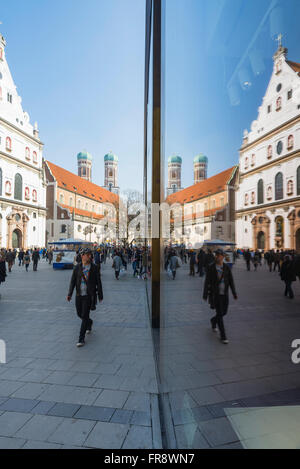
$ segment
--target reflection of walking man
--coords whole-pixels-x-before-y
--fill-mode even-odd
[[[216,252],[216,259],[215,263],[210,265],[208,269],[204,287],[203,298],[205,300],[209,299],[211,308],[216,310],[216,315],[211,320],[211,324],[214,331],[217,332],[217,324],[219,329],[221,341],[225,344],[228,344],[224,325],[223,318],[227,313],[228,309],[229,301],[228,291],[230,286],[231,290],[235,299],[237,298],[234,282],[231,270],[227,264],[224,261],[225,254],[223,250],[219,249]]]
[[[75,287],[76,287],[76,308],[78,316],[80,317],[82,321],[79,338],[78,347],[82,347],[85,343],[85,334],[91,332],[93,322],[89,317],[91,309],[95,309],[96,295],[97,295],[100,302],[103,300],[103,296],[102,285],[100,276],[100,272],[96,265],[92,263],[92,253],[90,249],[85,249],[82,254],[82,263],[77,264],[74,269],[70,284],[67,300],[70,301]]]
[[[37,271],[38,262],[40,259],[39,251],[36,249],[35,249],[32,255],[33,267],[33,271]]]

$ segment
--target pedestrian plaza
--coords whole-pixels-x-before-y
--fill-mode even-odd
[[[162,325],[159,338],[152,335],[146,292],[146,281],[132,277],[131,266],[119,281],[115,280],[110,259],[102,268],[104,300],[92,314],[94,329],[81,350],[76,347],[80,321],[75,312],[74,298],[68,304],[66,298],[71,271],[56,271],[43,259],[36,272],[14,265],[5,283],[1,285],[0,318],[0,338],[6,342],[7,364],[0,364],[0,448],[91,448],[120,449],[173,447],[182,449],[195,448],[299,447],[298,417],[300,400],[300,366],[291,363],[292,341],[298,337],[300,284],[295,282],[295,300],[283,297],[284,288],[277,272],[269,273],[266,265],[247,273],[245,263],[239,259],[233,270],[238,296],[236,303],[231,296],[229,311],[225,321],[229,344],[224,346],[210,327],[211,312],[207,303],[202,300],[203,278],[189,276],[187,265],[178,270],[175,282],[162,272]]]

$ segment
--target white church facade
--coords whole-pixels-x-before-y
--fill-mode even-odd
[[[238,248],[265,249],[297,249],[300,253],[300,64],[287,60],[287,49],[280,45],[274,57],[274,69],[257,118],[252,124],[250,133],[245,130],[243,144],[240,151],[239,183],[236,188],[236,242]]]
[[[31,125],[28,113],[23,111],[21,103],[21,98],[18,94],[6,60],[6,41],[0,33],[0,247],[9,248],[27,248],[45,245],[46,220],[46,190],[43,173],[43,144],[40,140],[37,124]]]

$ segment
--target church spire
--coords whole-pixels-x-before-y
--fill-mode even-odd
[[[286,58],[288,51],[288,49],[284,47],[282,43],[283,36],[281,33],[276,37],[276,41],[278,42],[278,48],[274,56],[274,62],[282,56],[283,56]]]

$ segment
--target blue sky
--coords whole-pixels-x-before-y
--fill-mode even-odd
[[[93,182],[103,185],[103,155],[111,150],[119,156],[119,181],[121,188],[142,189],[143,147],[144,24],[145,0],[31,0],[1,0],[1,31],[7,39],[7,58],[25,110],[29,112],[32,122],[39,121],[40,135],[45,144],[44,157],[76,173],[76,154],[84,148],[94,156]],[[278,46],[273,37],[277,30],[284,34],[284,43],[289,49],[289,59],[300,62],[299,0],[279,0],[277,5],[283,9],[263,19],[273,0],[167,0],[166,27],[166,156],[175,153],[183,157],[183,187],[193,183],[193,157],[202,151],[209,157],[209,176],[238,163],[238,150],[242,141],[243,129],[249,128],[256,115],[272,71],[272,56]],[[228,84],[245,53],[244,65],[249,72],[252,84],[248,91],[242,90],[237,79],[233,80],[240,90],[240,105],[231,106],[227,88]],[[252,49],[259,50],[265,70],[258,76],[254,75],[250,65],[247,49],[252,42]]]

